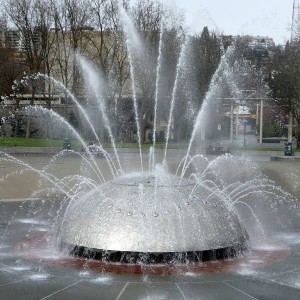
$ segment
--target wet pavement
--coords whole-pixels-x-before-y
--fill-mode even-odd
[[[266,225],[266,240],[271,240],[276,243],[255,243],[252,248],[274,256],[274,261],[264,262],[264,255],[259,255],[251,260],[241,259],[234,270],[220,270],[213,268],[207,272],[195,272],[186,270],[185,272],[171,275],[126,275],[108,271],[104,272],[88,269],[88,263],[79,268],[66,265],[48,264],[46,256],[37,255],[36,259],[29,259],[16,250],[15,245],[26,238],[42,234],[51,230],[51,222],[60,206],[60,200],[32,199],[32,187],[27,180],[28,173],[26,176],[8,178],[8,185],[2,186],[2,192],[0,196],[0,299],[10,300],[61,299],[113,299],[118,300],[151,299],[205,299],[239,300],[256,299],[263,300],[300,299],[300,222],[297,204],[283,203],[276,207],[276,216],[282,216],[283,227],[280,222],[273,222],[273,212],[271,208],[257,208],[258,216]],[[257,158],[262,170],[289,191],[297,196],[298,191],[300,164],[284,162],[271,162]],[[72,168],[80,168],[74,162],[74,158],[67,158],[58,165],[57,174],[63,176],[65,167]],[[40,166],[47,164],[46,159],[42,157],[36,158],[26,158],[31,165]],[[10,173],[16,166],[1,164],[0,169],[1,174]],[[285,254],[279,259],[275,259],[283,249],[276,244],[285,246]],[[243,220],[251,226],[251,218],[245,215]]]

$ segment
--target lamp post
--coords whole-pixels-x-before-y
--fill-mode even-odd
[[[260,130],[259,135],[259,143],[262,144],[263,136],[263,109],[264,103],[263,99],[261,99],[260,108],[260,113],[259,126]]]
[[[246,137],[245,132],[246,134],[246,127],[247,121],[244,117],[243,121],[243,125],[244,137],[244,147],[246,147]]]

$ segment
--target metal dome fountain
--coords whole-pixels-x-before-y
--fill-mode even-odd
[[[129,174],[110,181],[94,189],[79,199],[71,203],[60,228],[59,241],[66,246],[71,247],[71,252],[76,255],[122,262],[156,263],[198,261],[211,260],[217,258],[231,257],[246,248],[247,234],[234,213],[230,212],[220,197],[201,187],[195,186],[195,182],[164,173],[156,174],[144,172],[140,174]]]
[[[221,187],[210,177],[213,164],[206,167],[203,172],[192,171],[191,176],[187,176],[187,171],[191,169],[197,158],[205,160],[201,155],[191,156],[191,150],[199,129],[205,124],[210,108],[211,102],[215,101],[214,95],[224,77],[234,91],[238,92],[233,80],[228,61],[235,48],[230,48],[223,54],[218,68],[213,76],[209,89],[194,124],[187,150],[174,174],[169,171],[167,154],[178,82],[186,54],[188,39],[183,43],[179,57],[171,100],[165,147],[164,151],[157,154],[155,133],[156,129],[160,63],[161,52],[158,57],[153,137],[153,144],[148,156],[149,167],[146,172],[141,145],[138,105],[135,87],[135,73],[133,59],[133,47],[137,35],[131,32],[132,26],[127,25],[130,21],[122,9],[124,30],[127,40],[135,117],[139,147],[140,166],[133,171],[125,171],[119,155],[102,93],[105,88],[100,72],[86,59],[77,53],[76,57],[88,89],[97,101],[102,118],[113,148],[113,154],[108,153],[100,143],[100,139],[86,111],[72,94],[59,81],[42,74],[36,75],[46,78],[64,90],[76,105],[77,111],[90,129],[99,145],[97,150],[102,153],[112,179],[106,179],[93,153],[78,132],[63,118],[52,110],[36,106],[26,108],[26,113],[44,118],[48,116],[59,129],[63,128],[81,143],[86,155],[75,151],[70,153],[81,158],[93,176],[83,174],[67,176],[61,179],[50,174],[47,170],[51,163],[43,170],[38,170],[6,154],[2,154],[6,160],[20,164],[35,172],[53,186],[55,191],[63,201],[54,218],[53,232],[55,237],[54,244],[60,249],[74,256],[97,259],[104,261],[143,264],[179,263],[200,262],[222,258],[230,258],[238,255],[248,248],[250,239],[241,217],[235,207],[237,203],[247,204],[241,200],[244,194],[249,195],[261,190],[270,188],[270,184],[262,179],[237,186],[232,183]],[[65,153],[64,151],[53,158],[53,162]],[[161,51],[162,37],[159,49]]]

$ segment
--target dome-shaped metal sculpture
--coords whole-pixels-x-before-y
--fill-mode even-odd
[[[189,259],[204,260],[203,254],[213,251],[215,256],[219,252],[228,257],[232,253],[244,248],[247,242],[247,234],[236,215],[229,211],[218,195],[208,188],[198,187],[194,181],[180,178],[172,175],[155,176],[149,173],[127,175],[110,181],[84,195],[79,199],[72,199],[66,211],[58,235],[59,244],[71,247],[74,254],[129,262],[138,260],[142,257],[149,263],[149,257],[145,259],[145,255],[150,254],[150,261],[163,261],[178,258],[183,261]]]

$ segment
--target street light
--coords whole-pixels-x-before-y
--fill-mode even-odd
[[[244,147],[246,147],[246,139],[245,134],[246,130],[245,129],[246,129],[246,125],[248,121],[244,118],[243,121],[243,126],[244,128],[243,127],[244,131],[243,129],[244,133]]]

